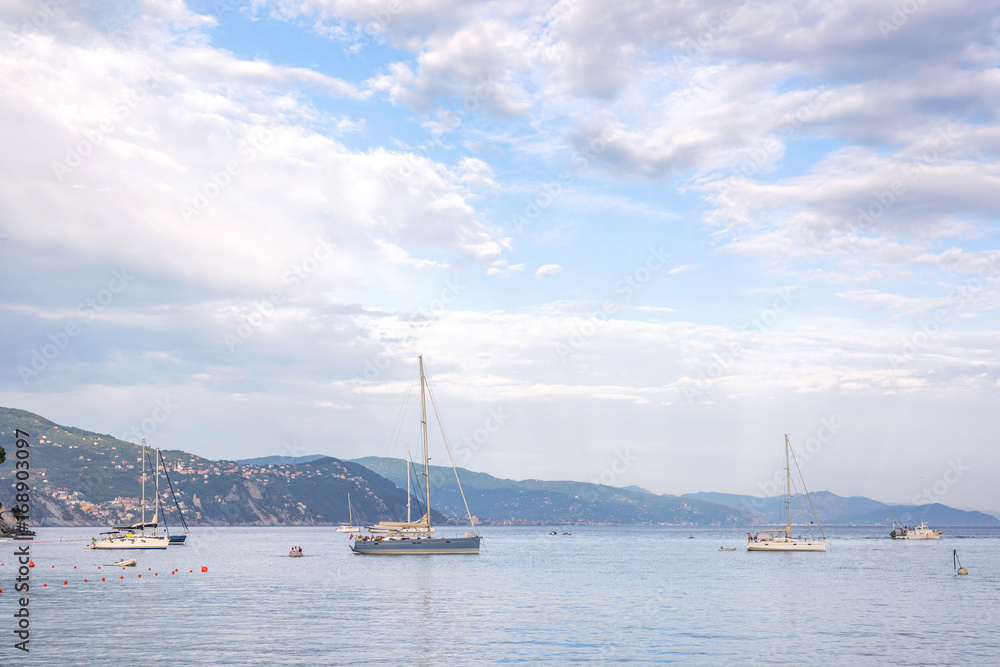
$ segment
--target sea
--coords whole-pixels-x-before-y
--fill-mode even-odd
[[[367,665],[602,664],[981,665],[1000,663],[1000,528],[948,528],[940,541],[893,541],[885,528],[834,527],[825,530],[831,544],[828,553],[747,553],[745,532],[739,528],[558,526],[552,527],[485,527],[480,555],[368,556],[352,554],[347,536],[327,527],[193,528],[186,545],[159,552],[102,552],[84,549],[99,528],[40,528],[30,546],[29,591],[15,592],[19,574],[14,542],[0,545],[0,665]],[[23,617],[14,616],[28,609],[28,653],[15,647]],[[138,559],[137,567],[122,568],[111,565],[122,556]],[[441,527],[437,535],[464,534],[465,528]],[[301,546],[304,558],[289,558],[290,547]],[[955,553],[968,574],[956,575]]]

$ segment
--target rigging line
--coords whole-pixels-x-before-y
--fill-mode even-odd
[[[792,450],[792,457],[804,489],[817,526],[823,539],[825,539],[825,534],[820,523],[806,485],[796,458],[794,450]]]
[[[795,491],[795,496],[798,504],[804,521],[809,522],[808,517],[801,502],[801,494],[798,490],[797,485],[793,479],[792,482],[792,486]],[[814,533],[811,523],[807,523],[807,527],[810,533],[811,538],[815,538]]]
[[[171,492],[172,497],[179,514],[182,523],[186,533],[190,531],[189,530],[178,502],[168,474],[162,452],[160,452],[159,455],[163,470]]]
[[[401,435],[403,425],[405,422],[405,412],[414,384],[414,378],[416,374],[416,366],[414,366],[403,399],[386,448],[385,458],[389,458],[390,454],[394,453],[395,449],[398,444],[398,439]]]
[[[430,396],[436,419],[439,425],[449,459],[452,465],[458,487],[463,500],[472,529],[474,535],[476,535],[476,527],[463,490],[458,474],[442,421],[438,410],[436,406],[436,402],[430,385],[429,380],[425,379],[428,395]]]

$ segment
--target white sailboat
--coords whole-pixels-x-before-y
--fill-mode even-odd
[[[821,539],[811,539],[793,538],[791,519],[792,478],[790,474],[789,455],[791,450],[787,433],[785,439],[787,494],[786,502],[787,512],[787,522],[785,526],[777,529],[759,530],[757,536],[752,536],[748,533],[747,551],[776,551],[789,552],[793,551],[814,552],[825,552],[828,542],[823,534],[813,507],[813,514],[816,525],[820,532]],[[811,509],[812,504],[796,461],[796,468]],[[812,533],[811,524],[808,530]]]
[[[158,468],[156,478],[156,500],[153,521],[148,524],[145,519],[146,503],[145,491],[146,473],[146,444],[143,438],[142,443],[141,504],[141,522],[125,527],[120,527],[101,534],[105,537],[100,540],[92,537],[92,544],[85,548],[91,549],[108,550],[130,550],[167,549],[169,542],[169,536],[157,534],[157,528],[159,512]],[[151,529],[151,534],[146,533],[146,529]]]
[[[383,521],[367,529],[373,533],[385,533],[374,536],[357,536],[351,548],[354,553],[374,555],[478,554],[482,538],[475,531],[475,526],[453,460],[452,465],[473,530],[465,533],[465,537],[436,537],[432,535],[434,529],[431,522],[430,482],[425,389],[429,392],[423,367],[422,356],[418,356],[421,396],[421,426],[423,446],[424,482],[426,512],[419,520],[399,522]],[[451,460],[451,453],[442,427],[442,438]],[[440,419],[435,404],[435,415]],[[435,400],[431,392],[432,405]]]
[[[358,533],[362,531],[362,527],[354,525],[353,513],[351,504],[350,493],[347,494],[349,510],[349,521],[347,524],[343,524],[338,527],[335,532],[341,532]]]
[[[920,540],[940,539],[944,532],[929,528],[925,522],[921,520],[920,525],[915,527],[903,526],[893,519],[893,529],[889,536],[893,539]]]

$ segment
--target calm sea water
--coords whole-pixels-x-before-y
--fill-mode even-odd
[[[641,663],[932,664],[997,664],[1000,653],[1000,530],[954,528],[937,542],[889,541],[886,529],[831,528],[832,550],[824,554],[748,553],[739,529],[573,527],[571,536],[548,536],[548,528],[483,528],[484,550],[479,556],[370,557],[351,554],[347,536],[326,528],[251,528],[193,529],[188,545],[161,552],[100,553],[83,549],[89,529],[41,529],[32,547],[30,655],[13,649],[16,602],[11,544],[0,545],[0,664],[239,665],[566,663]],[[122,553],[138,558],[139,568],[107,568]],[[969,576],[955,576],[951,550],[956,549]],[[307,557],[294,560],[286,555],[290,545],[301,545]],[[720,545],[739,549],[720,553]]]

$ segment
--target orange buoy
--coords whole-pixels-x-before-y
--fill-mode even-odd
[[[201,569],[202,572],[204,573],[208,571],[208,570],[207,566],[202,566]]]
[[[66,581],[64,581],[64,585],[66,585],[69,583]]]
[[[77,566],[73,566],[75,570],[76,568],[77,570]]]
[[[139,573],[138,578],[141,578],[141,574],[140,575]]]
[[[101,569],[101,565],[100,567],[99,565],[97,569]]]
[[[154,576],[158,576],[158,573],[154,573]]]
[[[121,574],[120,579],[123,579],[123,575],[122,576]]]
[[[86,579],[84,579],[85,584],[87,582],[89,581]]]
[[[43,583],[43,587],[47,587],[47,583]]]
[[[29,560],[29,567],[32,567],[32,569],[35,565],[33,561],[34,560]]]
[[[105,581],[105,579],[103,576],[101,580],[102,582]]]

